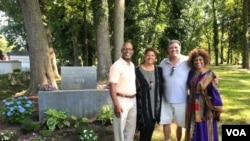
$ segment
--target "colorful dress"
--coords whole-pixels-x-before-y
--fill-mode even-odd
[[[206,72],[202,74],[191,70],[189,73],[188,80],[189,94],[187,110],[186,123],[186,128],[185,141],[218,141],[218,134],[217,121],[218,123],[220,116],[221,111],[222,113],[222,100],[218,91],[216,87],[213,83],[214,78],[216,77],[213,71],[209,70]]]

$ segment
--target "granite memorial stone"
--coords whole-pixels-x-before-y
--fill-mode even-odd
[[[97,87],[97,76],[96,67],[88,67],[84,66],[86,67],[61,67],[61,77],[62,75],[61,84],[61,89],[64,90],[73,90],[90,89],[96,89]]]

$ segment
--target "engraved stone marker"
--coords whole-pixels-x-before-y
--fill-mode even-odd
[[[65,67],[61,67],[61,74],[62,78],[61,83],[61,89],[64,90],[72,90],[89,89],[96,89],[97,87],[97,76],[96,67],[86,67],[88,66],[80,67],[68,67],[63,66]]]

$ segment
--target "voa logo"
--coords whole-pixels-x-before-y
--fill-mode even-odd
[[[246,133],[244,129],[226,129],[226,132],[228,136],[232,136],[230,135],[235,136],[246,136]]]

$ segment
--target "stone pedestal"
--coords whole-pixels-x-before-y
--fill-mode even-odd
[[[90,119],[96,117],[101,109],[102,105],[108,105],[112,106],[112,101],[110,97],[109,90],[86,89],[82,90],[66,90],[46,91],[39,91],[38,96],[38,105],[39,117],[39,121],[41,121],[47,116],[43,113],[50,108],[52,108],[58,110],[68,110],[68,112],[69,116],[73,115],[79,118],[81,118],[85,117]]]

